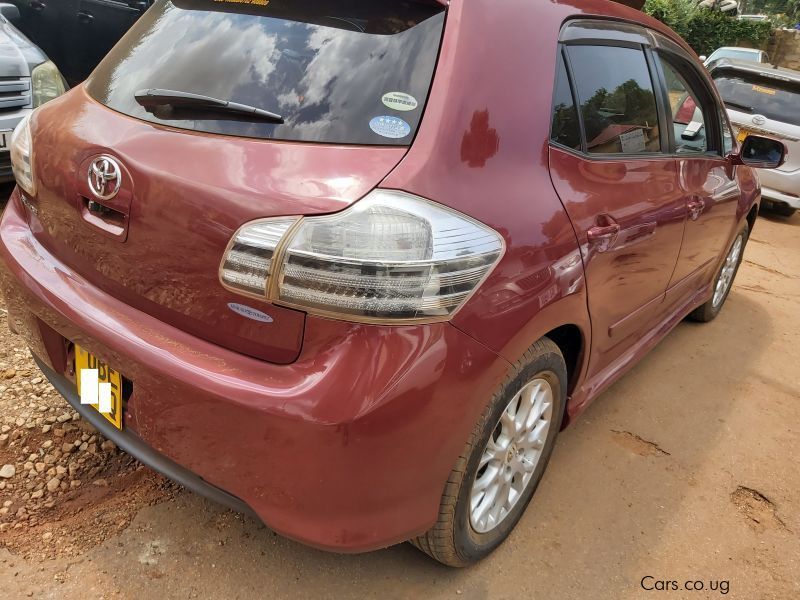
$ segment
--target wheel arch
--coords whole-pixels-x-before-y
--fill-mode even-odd
[[[581,370],[586,345],[584,336],[579,326],[575,324],[565,324],[550,331],[543,336],[549,339],[558,346],[564,358],[567,370],[568,380],[567,396],[571,396],[577,384]]]
[[[757,219],[759,208],[759,204],[754,204],[746,217],[746,220],[749,226],[749,230],[751,234],[754,228]]]

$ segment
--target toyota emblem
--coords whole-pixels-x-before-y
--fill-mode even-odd
[[[120,189],[122,181],[122,174],[121,169],[117,161],[110,157],[106,156],[100,156],[92,161],[89,170],[88,179],[89,186],[94,196],[101,200],[109,200],[115,197],[118,193]]]
[[[752,121],[755,125],[759,126],[763,126],[766,122],[767,120],[764,116],[760,115],[757,115],[753,117]]]

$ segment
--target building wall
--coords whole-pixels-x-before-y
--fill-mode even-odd
[[[770,55],[772,62],[778,66],[783,67],[800,70],[800,30],[776,30],[770,40],[766,48]]]

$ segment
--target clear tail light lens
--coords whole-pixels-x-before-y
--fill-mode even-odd
[[[273,257],[278,246],[285,234],[297,220],[297,218],[256,221],[246,225],[237,232],[227,250],[220,271],[220,278],[224,285],[235,291],[263,297],[267,294],[268,283],[272,268]]]
[[[339,214],[302,218],[296,227],[286,226],[283,239],[277,244],[255,244],[259,248],[269,248],[267,260],[280,259],[280,268],[258,262],[257,273],[250,274],[272,302],[328,316],[366,322],[446,320],[464,303],[498,262],[504,250],[503,240],[497,232],[470,218],[442,206],[403,192],[378,190]],[[258,223],[242,228],[223,263],[223,274],[231,270],[231,253],[247,245],[238,240]],[[278,276],[271,286],[262,281],[271,274]],[[240,291],[254,292],[257,286],[249,285]]]
[[[30,121],[31,115],[29,115],[19,122],[11,136],[10,149],[10,157],[14,176],[19,187],[31,196],[35,196],[35,189],[32,164],[32,139],[30,129]]]

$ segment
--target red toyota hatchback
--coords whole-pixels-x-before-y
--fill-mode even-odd
[[[560,430],[688,315],[704,322],[717,316],[729,292],[761,200],[754,167],[777,167],[786,155],[782,143],[750,136],[740,148],[732,138],[722,103],[702,65],[678,36],[639,12],[604,0],[538,2],[481,0],[263,0],[158,0],[84,84],[36,111],[14,134],[11,154],[18,184],[0,224],[0,276],[12,329],[25,338],[43,372],[77,411],[125,450],[160,472],[231,507],[254,513],[274,530],[313,546],[338,551],[366,551],[408,540],[447,565],[464,565],[485,557],[510,534],[535,492]],[[97,387],[111,391],[106,408],[97,403]]]

